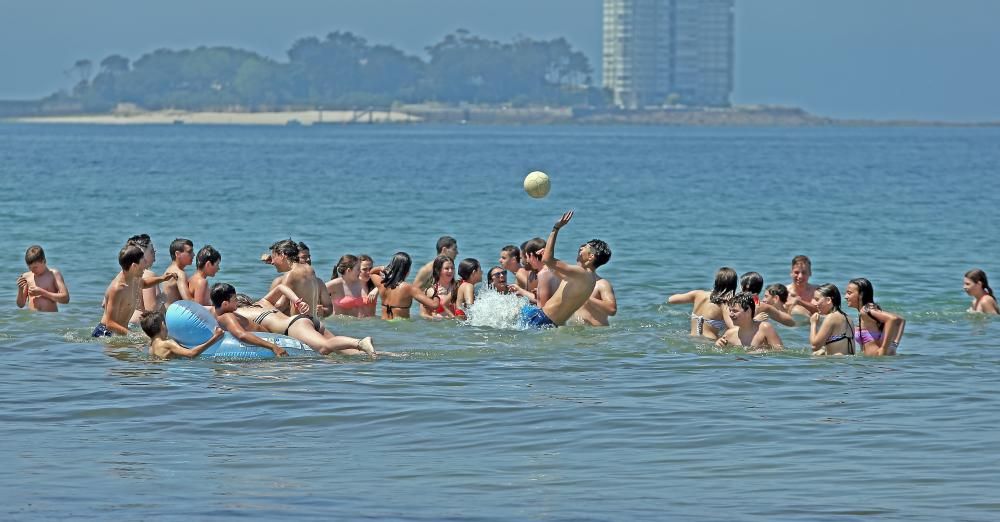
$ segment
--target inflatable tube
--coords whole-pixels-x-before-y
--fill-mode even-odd
[[[181,344],[190,347],[202,344],[210,339],[218,323],[214,316],[205,307],[194,302],[182,300],[172,303],[166,311],[165,320],[169,336]],[[258,360],[275,359],[275,354],[266,348],[246,344],[227,333],[198,356],[202,358],[234,360]],[[253,332],[257,336],[285,349],[290,355],[303,356],[315,355],[316,353],[303,343],[293,338],[277,334]]]

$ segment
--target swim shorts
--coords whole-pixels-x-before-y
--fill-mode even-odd
[[[523,326],[534,328],[551,328],[557,326],[544,312],[541,308],[530,304],[525,306],[521,309],[520,316],[520,321]]]
[[[95,337],[113,336],[113,331],[109,330],[105,324],[101,323],[95,327],[92,333],[92,337]]]

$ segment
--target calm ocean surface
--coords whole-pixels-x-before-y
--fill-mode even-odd
[[[437,520],[620,520],[653,519],[752,520],[995,520],[1000,518],[1000,345],[998,320],[968,315],[961,277],[968,268],[981,267],[1000,285],[1000,129],[685,129],[622,127],[113,127],[0,125],[0,223],[6,299],[0,315],[0,499],[0,519],[137,519],[273,518]],[[366,252],[383,264],[397,249],[411,253],[418,265],[430,259],[438,235],[458,237],[460,255],[494,265],[501,246],[545,234],[560,214],[571,207],[577,215],[560,237],[556,256],[573,259],[577,245],[596,236],[609,242],[614,254],[602,272],[616,287],[620,308],[611,328],[517,331],[444,323],[331,319],[328,326],[349,336],[373,335],[378,348],[406,355],[382,359],[313,358],[249,364],[148,360],[141,335],[108,343],[87,338],[100,316],[101,293],[117,271],[117,251],[128,235],[150,233],[158,250],[157,273],[169,265],[168,242],[181,235],[224,254],[218,280],[259,296],[276,273],[255,259],[274,241],[291,236],[310,245],[317,272],[326,279],[340,254]],[[811,359],[807,354],[807,328],[778,328],[789,350],[764,357],[719,351],[687,336],[689,307],[666,307],[668,294],[709,287],[718,266],[762,272],[766,282],[788,282],[789,261],[797,253],[813,257],[814,284],[869,277],[883,306],[909,319],[898,358]],[[73,299],[57,316],[17,311],[13,300],[27,245],[43,244],[50,264],[63,271]],[[550,173],[554,190],[545,200],[530,200],[521,189],[522,176],[535,169]]]

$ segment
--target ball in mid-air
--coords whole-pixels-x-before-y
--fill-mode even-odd
[[[544,173],[539,171],[535,171],[528,174],[524,180],[524,189],[532,198],[543,198],[550,192],[551,184],[549,177]]]

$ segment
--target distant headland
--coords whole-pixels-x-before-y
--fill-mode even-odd
[[[287,52],[287,61],[278,61],[249,51],[228,47],[203,47],[181,50],[159,49],[133,60],[114,53],[96,64],[87,58],[76,61],[69,72],[76,78],[73,87],[38,100],[0,102],[0,120],[18,122],[96,124],[226,124],[270,125],[455,123],[466,124],[614,124],[710,126],[953,125],[973,125],[942,122],[840,120],[813,115],[794,107],[769,106],[689,107],[681,96],[672,93],[659,105],[625,111],[612,105],[610,92],[594,85],[589,59],[562,38],[542,41],[522,37],[509,42],[489,40],[460,29],[426,48],[427,59],[411,55],[389,45],[373,44],[349,32],[332,32],[324,38],[299,38]]]

